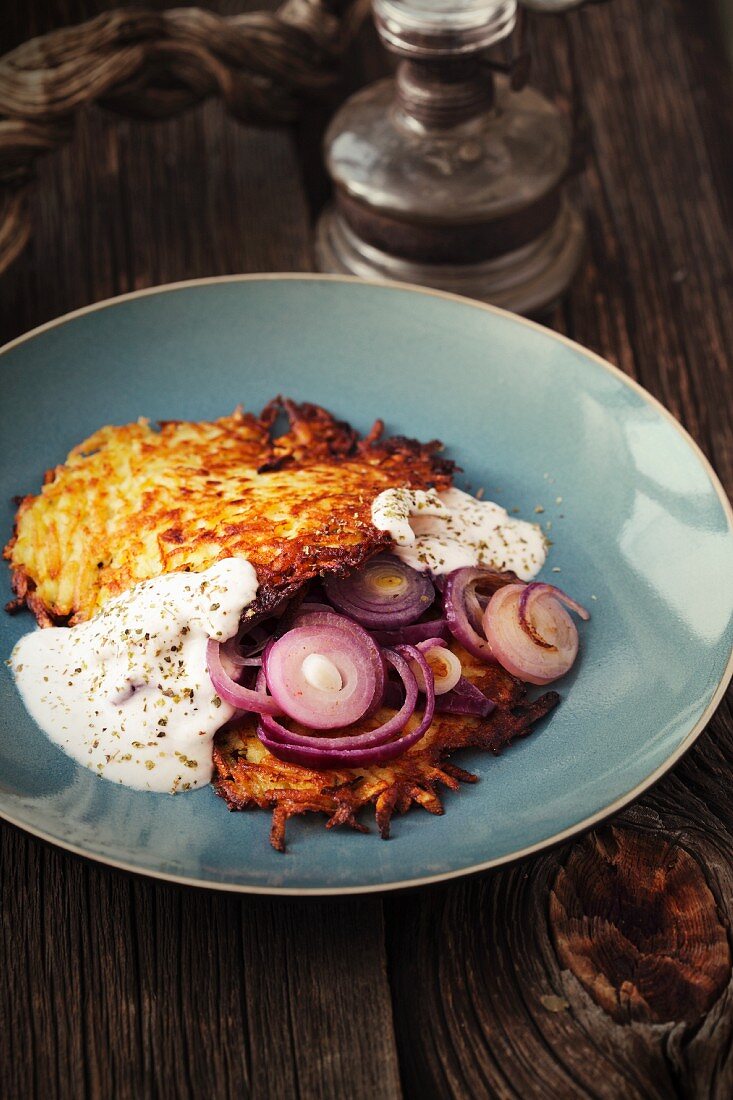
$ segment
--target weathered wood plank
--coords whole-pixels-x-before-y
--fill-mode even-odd
[[[560,966],[547,906],[553,884],[570,852],[566,849],[476,881],[441,891],[419,906],[404,900],[395,901],[388,924],[397,930],[393,942],[393,976],[397,1024],[407,1096],[421,1096],[439,1087],[441,1096],[561,1097],[724,1097],[730,1095],[731,992],[729,983],[698,1031],[700,1018],[692,1014],[692,1023],[618,1023],[597,1004],[572,972]],[[720,844],[717,818],[696,805],[691,812],[661,814],[648,806],[629,811],[616,824],[650,832],[652,845],[662,853],[665,839],[674,851],[690,852],[710,881],[720,908],[729,918],[732,881],[730,833]],[[627,910],[621,916],[627,934],[651,928],[657,915],[651,909]],[[591,927],[596,938],[609,912],[592,913]],[[643,868],[629,861],[624,870],[644,885]],[[635,959],[630,953],[620,956],[632,974]],[[674,991],[678,1011],[691,1010]],[[688,793],[680,783],[676,791],[688,802]],[[610,844],[612,835],[604,830],[600,841]]]
[[[177,120],[154,124],[127,122],[96,111],[81,119],[73,146],[41,164],[33,198],[35,232],[26,252],[0,280],[0,332],[6,340],[43,321],[93,301],[146,286],[205,275],[258,270],[308,270],[311,265],[311,248],[306,206],[299,185],[298,167],[289,134],[243,128],[225,116],[220,104],[211,102]]]

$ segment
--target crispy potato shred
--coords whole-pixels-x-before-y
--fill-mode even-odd
[[[142,581],[176,570],[203,571],[222,558],[245,555],[256,568],[261,589],[249,612],[252,617],[274,609],[319,574],[349,572],[389,543],[389,537],[371,524],[371,502],[387,487],[448,487],[454,464],[440,457],[440,442],[423,444],[401,437],[384,438],[380,420],[363,439],[348,425],[317,406],[276,398],[257,416],[240,411],[213,422],[164,421],[156,431],[145,419],[125,426],[103,428],[71,451],[65,463],[48,472],[41,493],[20,499],[14,535],[3,554],[10,561],[16,598],[7,610],[30,607],[41,626],[78,623],[93,616],[110,599]],[[278,437],[272,431],[281,412],[289,419],[289,429]]]
[[[112,598],[145,580],[173,571],[201,571],[226,557],[245,556],[255,565],[261,588],[247,616],[263,617],[303,592],[308,582],[331,573],[346,574],[389,545],[389,536],[371,525],[371,503],[380,492],[390,487],[448,488],[455,465],[441,456],[442,444],[385,436],[378,420],[365,438],[318,406],[277,397],[258,416],[237,410],[230,416],[210,422],[167,421],[155,428],[146,420],[100,430],[71,451],[65,463],[48,472],[41,493],[19,499],[14,535],[3,552],[11,567],[15,597],[7,610],[29,607],[41,626],[79,623],[93,616]],[[370,768],[316,771],[279,760],[268,752],[256,736],[257,717],[246,716],[216,734],[214,787],[233,811],[258,807],[272,810],[271,843],[284,851],[286,824],[292,815],[325,813],[328,829],[341,825],[368,832],[357,814],[368,804],[374,805],[379,833],[387,839],[392,817],[416,803],[435,815],[444,812],[438,791],[478,779],[448,760],[459,749],[479,748],[496,754],[515,737],[522,736],[559,701],[555,691],[529,703],[524,686],[500,668],[479,663],[454,644],[468,676],[498,705],[487,719],[437,714],[424,738],[395,761]],[[390,712],[384,709],[369,719],[372,727],[388,719]],[[274,431],[282,413],[289,423],[283,435]]]
[[[257,717],[248,715],[216,734],[214,752],[215,788],[233,811],[257,807],[272,810],[271,843],[278,851],[284,851],[287,820],[295,815],[318,813],[327,815],[326,828],[345,825],[364,833],[369,830],[356,816],[368,804],[374,805],[378,830],[383,839],[389,839],[392,815],[405,812],[415,803],[437,816],[444,812],[438,789],[443,786],[458,791],[460,784],[477,782],[477,776],[451,763],[447,758],[458,749],[483,749],[496,754],[514,738],[527,735],[534,723],[546,715],[560,699],[553,690],[530,702],[526,697],[526,687],[499,667],[479,663],[456,643],[451,646],[462,662],[464,674],[498,705],[486,719],[437,713],[426,735],[402,756],[386,764],[367,768],[316,771],[277,759],[257,738]],[[373,717],[369,728],[386,720],[395,712],[383,709]]]

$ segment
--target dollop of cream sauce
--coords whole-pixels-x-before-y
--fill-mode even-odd
[[[372,503],[372,522],[379,530],[388,532],[394,542],[393,553],[414,569],[440,575],[459,568],[482,565],[501,571],[513,570],[521,580],[528,581],[537,575],[546,559],[546,540],[538,525],[510,517],[504,508],[493,502],[480,500],[454,487],[442,492],[402,489],[386,489]]]
[[[212,743],[214,734],[236,711],[215,693],[207,668],[206,649],[209,638],[224,642],[237,632],[242,611],[255,599],[258,585],[255,569],[245,558],[222,559],[206,571],[167,574],[139,584],[106,605],[92,620],[72,627],[39,629],[19,639],[9,661],[27,710],[48,737],[73,758],[106,779],[137,789],[174,793],[208,785],[212,774]]]

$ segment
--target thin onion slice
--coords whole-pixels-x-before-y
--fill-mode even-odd
[[[399,644],[409,644],[416,645],[431,638],[439,638],[447,642],[451,636],[446,618],[442,618],[423,622],[415,623],[393,631],[371,631],[372,635],[379,644],[393,647]]]
[[[329,625],[339,624],[343,628],[345,623],[348,623],[353,634],[362,640],[369,639],[375,651],[380,653],[381,669],[381,675],[378,669],[374,695],[370,705],[363,717],[367,717],[378,708],[382,700],[387,673],[381,653],[371,634],[358,624],[346,616],[339,615],[333,608],[328,605],[305,603],[299,607],[290,626],[310,626],[325,627]],[[267,646],[263,654],[265,670],[267,670],[267,655],[272,646]]]
[[[220,644],[219,654],[225,671],[235,680],[240,678],[243,669],[249,667],[259,667],[262,663],[261,653],[270,638],[270,634],[265,632],[261,641],[253,641],[247,637],[241,640],[238,634]]]
[[[382,744],[401,732],[414,711],[417,703],[417,685],[414,675],[410,672],[410,676],[402,677],[405,688],[405,699],[399,711],[390,720],[374,730],[358,734],[351,734],[335,737],[305,734],[290,730],[274,720],[265,716],[262,721],[263,728],[272,739],[285,744],[329,750],[349,750],[359,748],[366,748]],[[258,679],[258,686],[261,690],[265,681],[263,677]]]
[[[461,663],[457,656],[446,646],[441,638],[430,638],[420,643],[417,647],[423,654],[433,673],[435,695],[439,697],[451,691],[461,679],[462,671]],[[427,689],[419,666],[415,665],[412,669],[416,677],[420,691],[423,692]]]
[[[383,763],[399,756],[422,738],[432,724],[435,708],[435,696],[431,684],[432,674],[423,654],[412,646],[400,646],[396,650],[384,649],[384,657],[396,670],[405,687],[405,701],[400,711],[380,727],[366,733],[334,738],[293,733],[264,715],[258,725],[257,733],[260,740],[270,752],[282,759],[311,768],[359,767]],[[428,687],[423,715],[415,729],[393,741],[388,739],[403,730],[414,710],[417,694],[417,683],[408,663],[414,660],[420,666]],[[263,690],[265,681],[263,674],[258,682]]]
[[[443,606],[449,629],[458,642],[473,656],[487,663],[495,663],[487,638],[480,632],[482,609],[476,592],[477,588],[492,596],[498,590],[512,582],[507,575],[481,567],[466,567],[456,570],[447,576],[443,593]]]
[[[330,601],[343,612],[370,629],[391,630],[414,623],[435,601],[435,589],[427,574],[416,571],[393,555],[381,554],[369,560],[357,571],[343,578],[331,575],[324,582],[325,591]]]
[[[465,677],[462,677],[451,691],[436,698],[436,712],[469,716],[486,717],[495,709],[496,703],[488,697],[475,685]]]
[[[517,584],[501,588],[492,597],[485,611],[483,621],[487,639],[496,660],[509,672],[525,682],[540,685],[548,684],[567,673],[574,663],[578,649],[578,632],[572,619],[561,603],[553,586],[538,584],[533,592],[526,593],[529,586]]]
[[[346,617],[332,613],[313,611],[297,617],[293,628],[268,645],[264,654],[264,671],[269,691],[283,713],[311,729],[333,729],[350,725],[364,717],[383,696],[385,677],[384,663],[378,646],[364,629]],[[312,653],[324,657],[338,670],[341,683],[337,690],[327,691],[313,685],[304,674],[304,662]]]
[[[222,662],[220,644],[212,639],[208,640],[206,652],[206,663],[213,686],[219,697],[238,710],[270,715],[281,715],[282,711],[273,699],[254,690],[246,688],[237,683],[227,672]]]
[[[531,582],[523,590],[518,609],[519,617],[523,627],[539,644],[548,644],[537,635],[531,619],[531,604],[542,593],[550,594],[556,599],[563,603],[585,621],[591,619],[588,610],[556,586],[540,582]]]

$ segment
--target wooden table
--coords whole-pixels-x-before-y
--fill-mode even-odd
[[[733,1095],[733,1023],[729,939],[733,902],[733,817],[730,791],[733,721],[725,703],[694,748],[666,779],[605,828],[517,866],[427,891],[345,901],[280,901],[187,889],[123,874],[63,853],[10,827],[2,828],[1,1095],[121,1098],[207,1096],[269,1098],[480,1097],[727,1098]],[[667,405],[699,441],[730,491],[733,487],[733,330],[731,242],[731,103],[725,75],[696,0],[618,1],[543,24],[535,80],[577,116],[588,167],[578,186],[588,210],[591,243],[583,269],[552,324],[621,366]],[[239,127],[212,102],[176,121],[145,126],[93,111],[81,124],[72,148],[41,164],[31,247],[0,281],[0,330],[6,339],[64,312],[117,293],[178,279],[226,272],[312,269],[312,205],[323,193],[311,154],[304,187],[298,159],[314,130],[257,132]],[[34,3],[14,6],[6,46],[62,22],[80,21],[104,5],[84,0]],[[359,80],[384,64],[368,33],[350,69]]]

